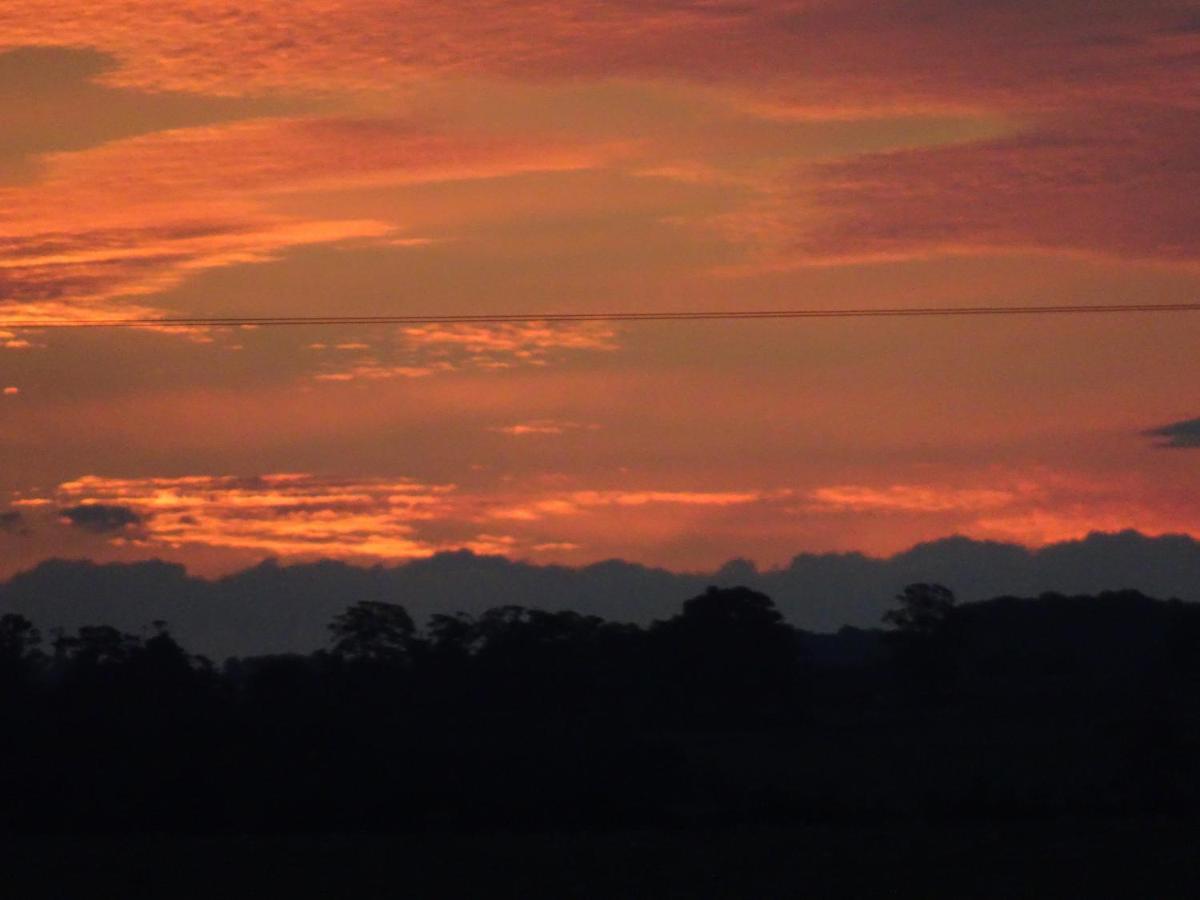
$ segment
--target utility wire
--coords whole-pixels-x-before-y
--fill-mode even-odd
[[[250,326],[264,327],[287,326],[419,325],[460,324],[639,322],[714,321],[718,320],[946,317],[1021,315],[1145,314],[1200,312],[1200,302],[1161,303],[990,306],[948,306],[804,309],[556,313],[490,314],[252,316],[206,316],[110,318],[104,319],[65,318],[40,320],[0,320],[0,329],[193,327]]]

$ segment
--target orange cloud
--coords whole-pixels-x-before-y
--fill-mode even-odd
[[[775,120],[949,110],[1036,124],[1010,139],[862,157],[809,169],[768,207],[726,218],[792,263],[902,258],[922,254],[1034,248],[1162,259],[1194,259],[1198,227],[1186,198],[1196,192],[1190,152],[1196,141],[1194,60],[1200,41],[1192,13],[1169,0],[1131,4],[1061,0],[1041,6],[998,4],[984,9],[936,0],[865,2],[861,0],[612,3],[590,0],[447,3],[413,0],[352,4],[318,0],[162,4],[141,0],[98,0],[82,12],[72,3],[32,0],[0,9],[0,47],[84,47],[111,57],[112,68],[87,75],[130,90],[308,97],[326,113],[163,130],[41,158],[40,177],[31,185],[0,189],[0,290],[11,318],[155,316],[151,297],[206,269],[273,259],[294,247],[355,241],[424,246],[430,237],[397,234],[405,225],[394,216],[305,216],[283,211],[298,194],[596,167],[627,152],[594,133],[572,136],[570,127],[473,128],[433,110],[414,117],[418,94],[451,84],[543,83],[553,78],[699,83],[747,114]],[[762,189],[763,181],[691,147],[659,146],[633,169]],[[745,153],[784,157],[774,144]]]
[[[428,555],[438,548],[415,537],[414,524],[442,504],[452,485],[420,485],[406,480],[351,480],[323,479],[305,474],[284,473],[251,478],[196,476],[173,478],[118,479],[89,476],[61,484],[56,493],[59,504],[113,504],[133,510],[143,518],[144,545],[177,548],[190,545],[258,552],[265,555],[400,558]]]
[[[459,324],[408,326],[397,330],[397,346],[391,353],[400,357],[400,361],[382,361],[379,356],[389,348],[380,348],[380,353],[362,357],[345,364],[339,362],[329,363],[325,370],[315,375],[315,379],[330,382],[375,381],[403,378],[422,378],[433,374],[471,369],[507,369],[516,366],[544,366],[561,359],[565,352],[617,350],[614,328],[596,323],[577,323],[514,322],[501,324]],[[355,343],[340,348],[353,349],[368,345]],[[310,345],[310,349],[328,349],[324,344]]]
[[[597,430],[599,425],[585,425],[577,422],[548,419],[541,419],[504,426],[493,426],[488,430],[511,437],[546,436],[554,436],[561,435],[570,431],[583,430]]]
[[[8,505],[24,510],[31,537],[17,549],[28,555],[65,529],[54,524],[59,510],[95,507],[127,510],[137,529],[92,534],[71,530],[81,553],[127,557],[167,555],[220,571],[265,556],[387,560],[426,556],[439,551],[464,548],[514,557],[573,562],[619,557],[660,565],[704,566],[739,553],[767,564],[782,562],[801,550],[860,550],[890,554],[922,541],[952,534],[1035,546],[1097,532],[1135,528],[1147,534],[1200,533],[1195,492],[1163,489],[1142,478],[1102,479],[1046,470],[978,473],[957,483],[867,484],[757,490],[692,490],[654,488],[584,488],[566,478],[501,479],[468,487],[393,478],[339,478],[289,472],[258,477],[189,476],[164,478],[80,477],[45,495],[20,494]]]
[[[530,321],[504,324],[473,325],[469,324],[425,325],[404,327],[400,331],[401,341],[410,346],[430,348],[459,348],[479,359],[504,356],[530,361],[541,359],[554,350],[593,350],[608,351],[617,349],[614,327],[600,323],[553,323]]]
[[[805,515],[886,516],[907,523],[929,521],[934,534],[956,533],[979,539],[1012,541],[1031,546],[1081,538],[1092,532],[1114,532],[1133,528],[1149,535],[1176,533],[1200,534],[1200,519],[1195,512],[1193,492],[1164,492],[1143,479],[1128,475],[1103,479],[1052,471],[1037,471],[1021,475],[992,473],[986,485],[904,484],[881,487],[849,485],[814,488],[797,512]]]
[[[137,534],[106,538],[112,546],[184,552],[198,547],[264,556],[396,559],[430,555],[440,550],[465,548],[480,552],[525,555],[574,553],[585,548],[585,542],[564,538],[552,524],[548,530],[536,526],[543,518],[580,518],[585,532],[605,529],[604,509],[695,509],[746,506],[769,498],[760,492],[578,490],[552,493],[532,487],[466,492],[451,485],[426,484],[404,479],[337,479],[302,473],[281,473],[255,477],[201,476],[133,478],[86,476],[59,485],[51,498],[20,498],[10,505],[30,508],[121,509],[138,522]],[[486,522],[504,522],[516,532],[502,535],[481,527]]]
[[[1007,507],[1018,500],[1019,496],[1015,491],[980,488],[957,489],[922,485],[892,485],[882,489],[859,485],[846,485],[817,488],[809,495],[814,511],[929,513],[933,512],[972,511]]]
[[[534,522],[547,516],[565,516],[578,515],[602,507],[643,507],[653,505],[692,507],[724,507],[750,504],[783,496],[778,492],[658,491],[651,490],[631,491],[610,490],[606,491],[583,490],[534,499],[530,502],[509,506],[502,506],[488,510],[486,515],[492,518]]]
[[[32,185],[0,188],[0,293],[5,298],[0,310],[5,320],[40,321],[61,318],[155,317],[153,304],[130,300],[166,291],[194,273],[207,269],[271,260],[296,246],[394,238],[399,224],[379,219],[310,218],[277,211],[278,200],[292,193],[473,178],[588,166],[598,154],[523,142],[440,132],[418,123],[385,119],[293,118],[174,130],[123,140],[84,151],[46,155],[44,176]]]
[[[23,338],[19,338],[14,332],[0,330],[0,347],[7,349],[12,349],[17,350],[24,349],[28,349],[34,346],[33,343]]]
[[[163,315],[165,310],[298,313],[865,304],[1050,294],[1142,297],[1195,293],[1189,276],[1200,248],[1195,147],[1200,143],[1195,10],[1174,0],[38,0],[0,5],[0,47],[76,47],[41,51],[43,85],[35,98],[0,87],[27,136],[0,135],[0,320]],[[415,326],[377,342],[346,331],[297,361],[278,330],[246,341],[247,352],[206,362],[193,346],[164,366],[163,382],[100,368],[80,349],[95,336],[60,337],[63,359],[12,353],[7,381],[37,387],[38,403],[13,402],[4,465],[11,488],[84,470],[179,471],[256,464],[422,466],[430,481],[471,472],[472,488],[397,507],[369,480],[64,487],[63,502],[106,501],[162,514],[148,516],[147,551],[219,545],[246,553],[423,553],[436,546],[504,547],[503,551],[704,563],[732,552],[792,553],[803,546],[880,550],[956,530],[1037,540],[1087,523],[1195,530],[1195,518],[1169,491],[1120,481],[1127,461],[1086,445],[1096,459],[1080,463],[1081,433],[1187,375],[1187,336],[1149,326],[1118,366],[1122,383],[1099,391],[1099,353],[1068,326],[1040,330],[1026,365],[1013,365],[1011,322],[907,365],[897,331],[831,323],[822,335],[639,332],[635,340],[601,325]],[[953,479],[937,463],[965,453],[1031,455],[1063,434],[1080,440],[1044,458],[1119,471],[1108,491],[1033,479],[993,482],[985,473]],[[1054,253],[1014,273],[1002,258],[836,269],[871,260]],[[574,418],[606,422],[596,441],[502,440],[570,432]],[[0,331],[0,348],[20,350],[44,339],[11,327]],[[1053,384],[1025,420],[1011,394]],[[146,341],[128,340],[137,371],[159,371]],[[1153,359],[1170,375],[1133,375],[1129,359]],[[407,430],[403,455],[389,457],[388,437]],[[743,281],[707,277],[713,268],[752,273]],[[574,469],[551,485],[527,472]],[[240,275],[214,270],[287,259]]]
[[[356,364],[346,369],[319,373],[314,376],[315,380],[333,382],[344,382],[364,380],[369,381],[389,380],[397,378],[423,378],[440,371],[452,370],[452,366],[445,364],[439,367],[429,366],[383,365],[374,360],[368,360]]]

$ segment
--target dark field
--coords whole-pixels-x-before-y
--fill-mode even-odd
[[[1058,823],[870,828],[811,827],[807,828],[570,834],[173,838],[22,838],[3,842],[4,896],[25,898],[108,897],[212,898],[275,897],[364,899],[401,897],[624,898],[929,897],[968,898],[1142,898],[1195,897],[1200,878],[1199,828],[1166,822],[1063,822]]]

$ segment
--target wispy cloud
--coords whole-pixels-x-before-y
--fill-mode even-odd
[[[932,513],[959,511],[974,511],[1006,507],[1021,498],[1016,491],[981,488],[952,488],[927,485],[891,485],[881,488],[859,485],[841,485],[818,488],[809,494],[811,508],[816,511]]]
[[[337,360],[326,363],[323,370],[314,376],[317,380],[330,382],[375,381],[402,378],[421,378],[440,373],[468,370],[500,370],[523,366],[546,366],[563,360],[570,353],[617,350],[616,333],[612,327],[594,323],[549,323],[532,321],[495,324],[457,324],[410,326],[399,329],[392,345],[380,344],[372,353],[345,361]],[[363,345],[356,343],[331,349],[357,349]],[[309,345],[318,350],[330,350],[326,344]]]
[[[779,497],[781,492],[686,491],[637,490],[578,490],[537,497],[528,502],[511,505],[501,505],[487,511],[490,518],[524,521],[534,521],[549,517],[579,515],[607,507],[646,507],[651,506],[704,507],[726,507],[744,505]]]
[[[604,152],[440,131],[424,122],[309,117],[269,120],[167,131],[119,141],[84,151],[46,155],[43,176],[31,185],[0,188],[4,217],[0,222],[0,311],[6,319],[32,321],[62,318],[154,317],[158,310],[147,298],[170,289],[203,270],[268,261],[301,246],[402,240],[398,223],[378,218],[312,217],[278,210],[287,194],[491,177],[519,172],[587,167]]]
[[[504,426],[492,426],[487,430],[511,437],[519,438],[535,436],[558,436],[570,432],[584,430],[598,430],[600,426],[593,424],[585,424],[572,421],[549,419],[538,419]]]

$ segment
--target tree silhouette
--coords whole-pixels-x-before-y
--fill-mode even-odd
[[[7,693],[29,679],[44,661],[44,657],[40,650],[41,635],[30,621],[17,614],[6,614],[0,617],[0,692]]]
[[[749,721],[777,716],[792,705],[802,670],[799,633],[787,624],[768,596],[744,587],[720,588],[710,586],[704,593],[685,601],[680,615],[652,626],[653,653],[660,667],[666,666],[667,705],[676,712],[700,720],[731,718]]]
[[[17,614],[6,614],[0,617],[0,659],[15,661],[23,660],[36,652],[41,642],[41,635],[31,621]]]
[[[911,685],[928,698],[943,696],[953,676],[954,668],[952,649],[953,639],[948,626],[957,603],[953,591],[939,584],[915,583],[907,586],[896,597],[897,607],[884,613],[881,620],[894,629],[885,636],[893,651],[894,660]]]
[[[942,627],[957,603],[953,592],[940,584],[916,583],[907,586],[896,596],[897,608],[889,610],[883,614],[882,621],[905,635],[917,637],[930,637]]]
[[[75,636],[69,636],[60,630],[55,633],[55,638],[52,644],[57,661],[71,663],[76,669],[117,665],[128,660],[131,654],[142,643],[138,637],[124,633],[113,627],[105,625],[81,627]]]
[[[376,601],[362,601],[352,606],[333,620],[329,627],[333,641],[332,653],[350,661],[395,664],[408,662],[411,658],[414,642],[415,626],[407,611],[400,605]]]
[[[502,606],[478,613],[434,616],[422,635],[401,606],[378,602],[348,606],[330,624],[332,651],[232,659],[219,670],[183,649],[160,623],[136,636],[102,625],[56,636],[52,660],[39,653],[37,628],[21,616],[0,616],[0,709],[7,727],[0,748],[0,834],[57,832],[392,833],[409,829],[618,828],[666,825],[908,821],[914,816],[1049,818],[1200,814],[1200,705],[1200,603],[1163,603],[1130,591],[1090,596],[1005,597],[959,605],[943,585],[911,583],[898,596],[881,629],[811,636],[791,627],[766,595],[746,588],[709,589],[687,600],[676,615],[646,628],[573,612]]]

